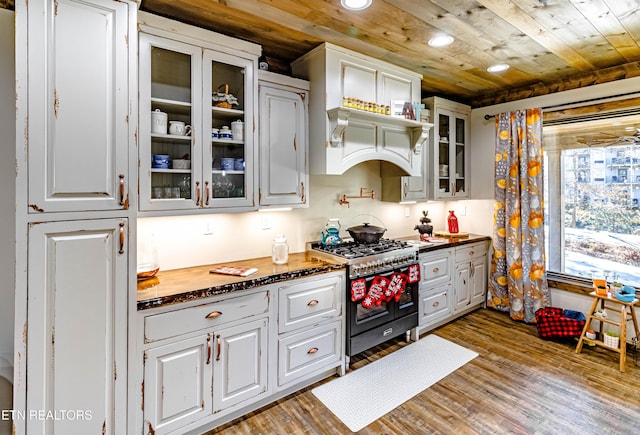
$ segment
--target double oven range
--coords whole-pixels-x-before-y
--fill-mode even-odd
[[[327,256],[334,259],[339,259],[347,262],[346,321],[346,354],[348,358],[406,332],[408,338],[409,332],[418,325],[418,295],[420,272],[418,258],[418,248],[403,241],[381,239],[373,243],[362,243],[348,242],[333,246],[326,246],[321,243],[312,243],[309,248],[320,257]]]

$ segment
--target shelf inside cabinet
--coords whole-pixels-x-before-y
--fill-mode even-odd
[[[244,115],[244,111],[239,109],[228,108],[224,108],[213,106],[211,109],[213,113],[217,116],[223,116],[231,118]]]
[[[239,140],[227,139],[211,139],[212,144],[223,144],[240,145],[244,145],[244,141]]]
[[[186,174],[190,174],[192,170],[188,169],[170,169],[152,168],[151,171],[153,173],[170,173],[177,174],[181,173]]]
[[[170,140],[191,141],[192,137],[191,136],[183,135],[161,134],[163,133],[151,133],[151,137],[155,139],[168,140]]]
[[[189,102],[159,98],[151,97],[151,105],[153,110],[159,109],[164,112],[181,115],[190,115],[191,109],[192,104]]]
[[[246,171],[238,170],[228,170],[214,169],[213,171],[212,169],[212,174],[228,175],[239,174],[244,174],[245,172]]]

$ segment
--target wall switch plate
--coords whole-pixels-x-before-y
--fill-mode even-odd
[[[263,230],[269,230],[271,227],[270,223],[270,219],[266,216],[262,216],[262,222],[261,226]]]
[[[207,220],[205,222],[203,235],[213,235],[213,231],[214,225],[213,221]]]
[[[458,215],[463,216],[467,215],[466,214],[466,206],[460,206],[458,211]]]
[[[410,207],[405,207],[405,217],[408,217],[406,218],[410,217]]]

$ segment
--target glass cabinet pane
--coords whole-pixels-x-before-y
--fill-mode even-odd
[[[152,46],[151,51],[151,164],[150,193],[153,200],[192,199],[191,182],[192,177],[191,168],[193,146],[191,127],[193,121],[192,106],[192,55]]]
[[[456,192],[464,193],[465,187],[465,149],[466,143],[465,128],[466,120],[458,117],[454,118],[456,123],[455,156],[455,174],[453,174],[455,177]]]
[[[213,60],[211,64],[211,151],[211,184],[210,195],[213,200],[224,198],[245,198],[247,194],[247,179],[245,169],[247,157],[246,149],[245,110],[246,74],[245,67],[227,64]]]
[[[450,168],[450,151],[451,134],[450,117],[446,114],[438,114],[438,132],[439,136],[438,147],[438,185],[439,193],[446,193],[450,192],[449,174]]]

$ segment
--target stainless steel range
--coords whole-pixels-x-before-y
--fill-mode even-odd
[[[312,243],[309,248],[320,257],[347,260],[346,341],[346,355],[350,357],[390,339],[409,332],[418,325],[418,292],[420,276],[417,247],[401,241],[380,238],[379,242],[362,244],[349,242],[334,246],[325,246],[320,243]]]

